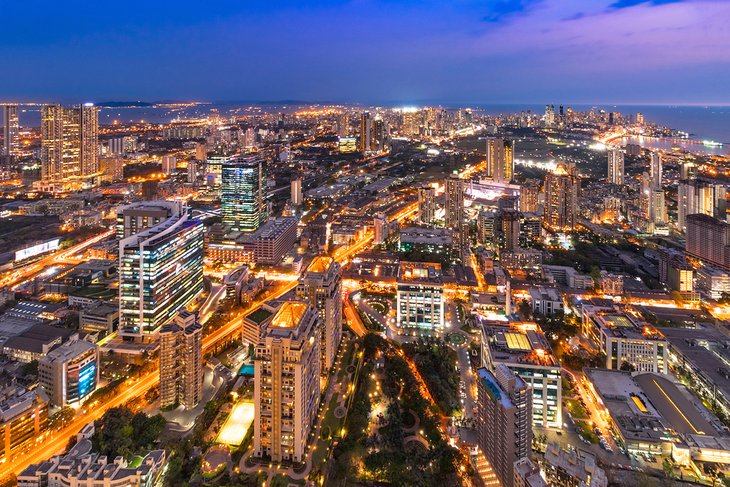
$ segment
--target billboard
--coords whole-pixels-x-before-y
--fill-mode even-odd
[[[15,252],[15,263],[47,252],[53,251],[58,249],[60,244],[60,238],[55,239],[51,240],[22,249]]]

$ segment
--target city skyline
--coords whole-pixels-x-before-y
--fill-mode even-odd
[[[7,62],[31,76],[8,77],[0,81],[0,89],[8,100],[75,100],[80,96],[93,99],[262,100],[325,100],[335,102],[390,103],[489,103],[540,102],[557,99],[572,103],[730,104],[721,80],[727,77],[727,47],[730,36],[721,26],[730,6],[720,1],[635,1],[593,0],[589,2],[509,2],[465,0],[454,4],[431,2],[426,5],[412,1],[322,2],[303,6],[294,2],[279,2],[274,6],[218,2],[209,9],[188,9],[179,3],[131,4],[121,12],[75,2],[61,7],[41,1],[37,10],[28,12],[19,4],[7,6],[8,27],[0,35]],[[95,76],[78,77],[77,72],[88,62],[95,64]],[[121,65],[131,67],[130,76],[118,76]]]

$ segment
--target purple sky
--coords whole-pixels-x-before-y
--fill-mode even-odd
[[[279,100],[283,99],[379,102],[545,103],[730,103],[730,1],[706,0],[665,1],[609,0],[349,0],[259,2],[244,0],[128,0],[124,3],[106,2],[32,0],[3,4],[3,27],[0,31],[0,62],[5,68],[0,81],[0,98],[22,100],[127,100],[132,99]]]

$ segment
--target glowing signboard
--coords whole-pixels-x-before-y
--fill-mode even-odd
[[[56,238],[57,239],[50,240],[46,242],[22,249],[15,252],[15,262],[21,261],[47,252],[53,251],[58,249],[60,244],[60,239]]]

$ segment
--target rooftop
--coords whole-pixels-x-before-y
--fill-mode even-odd
[[[319,255],[314,258],[307,268],[307,272],[318,273],[322,273],[326,272],[334,261],[334,259],[329,256]]]
[[[293,302],[289,301],[284,303],[283,303],[272,320],[271,326],[277,328],[296,328],[302,318],[307,311],[308,305],[302,302]]]
[[[405,282],[438,284],[442,284],[442,269],[440,263],[426,262],[415,262],[401,261],[398,276],[398,282]]]
[[[524,364],[547,367],[560,367],[556,358],[552,353],[544,334],[537,323],[529,322],[519,322],[521,323],[497,324],[483,324],[484,336],[489,346],[489,350],[493,363]]]

